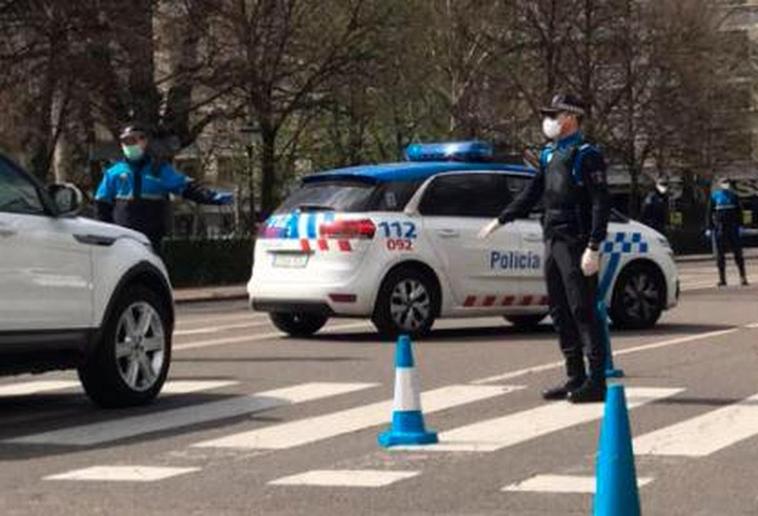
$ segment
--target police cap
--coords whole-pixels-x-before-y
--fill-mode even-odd
[[[127,138],[147,138],[147,132],[144,127],[137,124],[131,124],[125,126],[121,131],[119,137],[120,140],[123,140]]]
[[[540,112],[544,115],[556,115],[562,112],[567,112],[581,116],[585,115],[585,110],[582,102],[575,96],[568,94],[556,94],[553,98],[549,106],[543,107]]]

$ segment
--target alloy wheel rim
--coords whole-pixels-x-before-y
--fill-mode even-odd
[[[647,273],[640,273],[630,278],[626,284],[623,291],[623,305],[627,313],[637,320],[647,320],[654,314],[658,307],[660,297],[660,293],[656,283]]]
[[[406,279],[397,283],[393,289],[390,298],[390,313],[393,321],[398,328],[405,331],[415,331],[422,327],[428,320],[431,314],[431,299],[428,291],[424,284],[415,279]]]
[[[119,373],[123,381],[134,391],[147,391],[156,384],[164,364],[165,356],[166,340],[162,321],[156,310],[149,304],[145,302],[139,302],[131,305],[122,313],[117,326],[116,337],[116,348],[115,357]]]

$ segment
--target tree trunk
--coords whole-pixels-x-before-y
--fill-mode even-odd
[[[273,210],[275,201],[274,192],[276,181],[276,144],[277,130],[264,124],[261,129],[261,152],[260,159],[262,175],[261,180],[261,210],[263,215],[267,217]]]

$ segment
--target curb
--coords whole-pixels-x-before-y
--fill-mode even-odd
[[[227,301],[248,300],[248,295],[244,288],[237,291],[227,291],[215,290],[212,288],[207,291],[193,292],[182,291],[182,289],[178,289],[174,291],[174,303],[178,305],[204,302],[223,301]]]

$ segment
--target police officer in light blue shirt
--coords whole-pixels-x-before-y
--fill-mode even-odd
[[[734,192],[732,182],[729,178],[722,178],[719,183],[719,187],[712,192],[710,200],[710,212],[708,218],[710,230],[715,243],[719,276],[719,287],[726,286],[725,261],[725,253],[727,248],[731,248],[740,273],[742,285],[748,285],[740,237],[741,211],[737,194]]]
[[[169,194],[174,194],[201,204],[220,205],[232,204],[233,194],[216,192],[205,187],[183,174],[177,171],[168,163],[158,161],[147,152],[148,142],[147,132],[139,126],[129,125],[120,133],[120,141],[125,160],[116,163],[106,170],[95,196],[98,218],[103,221],[110,222],[142,232],[149,238],[156,250],[160,250],[160,244],[166,232],[167,211],[169,204]]]

